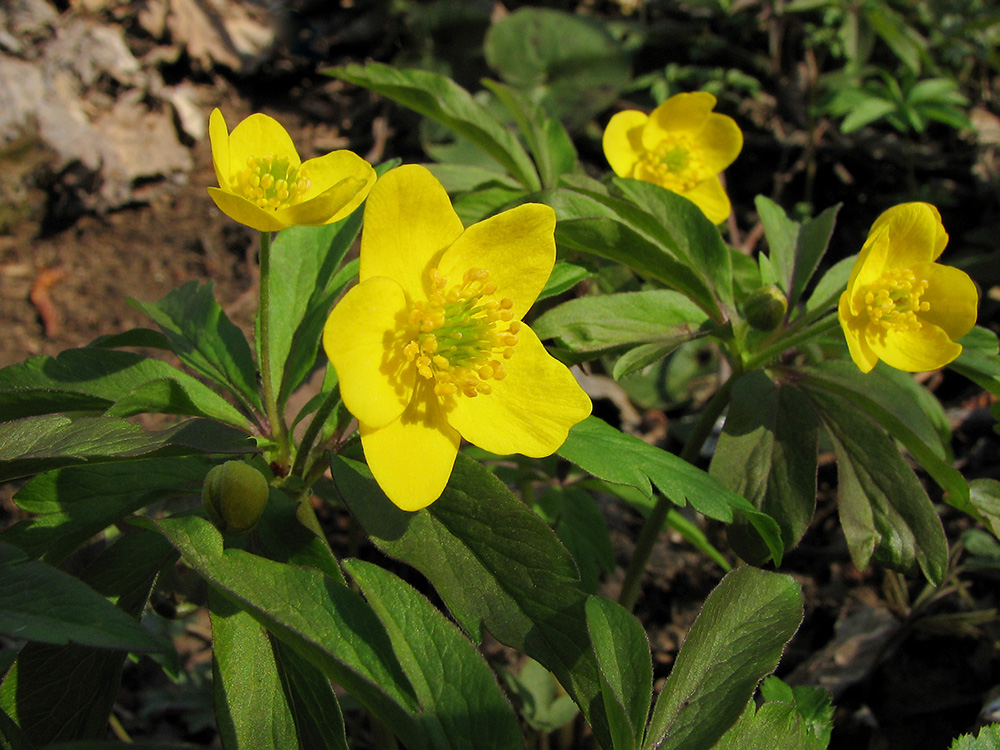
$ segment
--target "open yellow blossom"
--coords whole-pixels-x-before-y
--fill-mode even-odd
[[[385,494],[403,510],[419,510],[437,499],[446,486],[462,438],[492,453],[549,456],[564,442],[570,428],[591,413],[591,402],[567,368],[548,354],[533,331],[521,320],[545,285],[555,263],[554,212],[548,205],[525,204],[464,228],[441,184],[423,166],[407,165],[391,170],[376,183],[366,203],[360,254],[359,284],[350,290],[332,311],[324,331],[324,347],[338,374],[343,402],[359,422],[363,450],[371,471]]]
[[[938,210],[927,203],[906,203],[888,209],[875,222],[853,268],[847,287],[839,301],[838,314],[853,360],[863,372],[869,372],[880,359],[896,369],[913,372],[937,369],[953,361],[962,352],[962,346],[956,342],[974,327],[977,316],[978,292],[971,278],[961,270],[935,263],[948,241]]]
[[[262,232],[277,231],[293,225],[314,225],[329,224],[345,217],[361,204],[377,177],[370,164],[349,150],[340,150],[302,162],[287,131],[275,119],[263,114],[253,114],[238,124],[231,134],[220,110],[216,108],[211,112],[209,127],[213,161],[219,188],[209,187],[208,191],[218,207],[232,219]]]
[[[717,99],[707,92],[680,93],[667,99],[649,114],[634,110],[619,112],[611,118],[604,132],[603,145],[606,158],[617,175],[652,182],[681,195],[695,203],[712,222],[717,224],[726,220],[731,212],[731,204],[718,175],[734,161],[741,151],[743,143],[742,132],[732,118],[712,112]]]

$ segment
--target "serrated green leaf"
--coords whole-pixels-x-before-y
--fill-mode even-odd
[[[586,606],[588,629],[600,670],[602,694],[612,733],[612,747],[616,750],[631,750],[640,746],[645,729],[652,698],[652,664],[647,637],[642,626],[634,616],[622,607],[602,597],[593,596],[588,599]]]
[[[692,268],[673,238],[669,236],[655,218],[629,201],[571,188],[560,188],[539,194],[539,198],[554,208],[557,214],[556,238],[558,245],[621,263],[647,277],[685,294],[715,320],[721,321],[723,316],[716,299],[706,280]]]
[[[574,487],[551,487],[542,495],[535,508],[554,529],[559,538],[573,557],[579,571],[581,588],[588,593],[596,592],[600,572],[612,572],[615,566],[614,550],[604,516],[590,493]]]
[[[0,482],[91,461],[96,462],[137,458],[156,455],[185,455],[201,453],[243,453],[253,449],[245,434],[231,427],[210,420],[192,419],[160,431],[148,431],[123,419],[108,417],[87,417],[74,420],[59,415],[46,415],[0,424]]]
[[[0,706],[16,717],[25,735],[38,747],[60,740],[104,738],[109,715],[120,690],[120,679],[126,652],[107,648],[93,648],[72,643],[62,646],[29,641],[18,653],[17,662],[0,687]],[[137,618],[141,615],[156,576],[161,569],[176,557],[176,553],[159,535],[149,532],[139,532],[122,536],[83,571],[82,580],[98,594],[117,602],[117,610],[131,618]]]
[[[499,71],[506,82],[530,95],[533,100],[546,100],[554,115],[562,119],[574,130],[581,128],[595,115],[611,105],[627,83],[631,72],[626,52],[597,20],[554,9],[523,7],[491,25],[484,41],[483,50],[490,68]]]
[[[249,614],[215,591],[210,589],[209,601],[212,629],[213,663],[213,680],[216,720],[223,748],[247,747],[256,750],[286,750],[300,747],[291,707],[284,692],[278,666],[267,631]]]
[[[200,416],[215,419],[247,431],[253,429],[246,417],[204,384],[165,362],[128,352],[87,347],[64,351],[56,357],[40,356],[0,370],[0,422],[55,412],[82,411],[100,412],[109,409],[108,416],[128,416],[144,412]]]
[[[715,746],[715,750],[772,750],[776,748],[794,748],[794,750],[823,750],[827,747],[821,740],[808,731],[808,727],[793,705],[777,702],[767,702],[759,707],[749,704],[738,722],[732,726]]]
[[[294,716],[301,747],[310,750],[349,750],[342,710],[330,682],[318,669],[283,642],[276,640],[272,642],[286,694],[290,705],[294,708]]]
[[[776,520],[780,528],[784,549],[790,549],[798,543],[812,519],[815,509],[819,423],[808,399],[794,386],[774,383],[763,371],[753,371],[734,381],[729,412],[710,465],[710,473],[725,486],[746,498],[756,507]],[[752,563],[762,564],[770,554],[757,533],[737,522],[729,531],[729,537],[740,556]]]
[[[525,140],[537,166],[543,189],[555,187],[559,179],[564,174],[573,171],[577,165],[577,153],[572,141],[559,121],[548,115],[545,110],[516,90],[495,81],[484,79],[482,84],[492,92],[511,114]]]
[[[773,675],[766,678],[761,685],[761,696],[768,702],[779,702],[791,705],[804,722],[806,731],[820,741],[820,748],[827,748],[832,732],[834,711],[831,694],[824,689],[805,685],[790,686],[777,677]]]
[[[595,351],[639,343],[663,343],[664,339],[677,340],[678,344],[695,336],[708,318],[702,309],[681,293],[668,290],[647,290],[643,291],[583,297],[572,299],[544,313],[531,326],[541,339],[556,338],[564,346],[577,351]]]
[[[383,64],[370,63],[366,65],[346,65],[327,70],[328,74],[379,93],[445,126],[474,144],[507,170],[528,190],[539,190],[540,184],[534,165],[516,138],[463,88],[450,79],[432,72],[415,70],[399,70]]]
[[[200,284],[196,281],[190,281],[154,303],[145,303],[129,298],[129,303],[152,319],[168,339],[172,349],[185,364],[230,391],[246,406],[260,410],[262,406],[257,386],[256,370],[249,345],[242,333],[228,318],[214,297],[211,283]]]
[[[443,495],[427,509],[410,514],[398,509],[385,497],[364,466],[338,455],[331,463],[336,490],[381,551],[416,567],[434,586],[457,621],[469,635],[478,640],[484,627],[498,640],[529,655],[551,670],[587,717],[602,745],[608,743],[607,724],[599,702],[600,688],[598,670],[589,645],[584,612],[585,595],[579,588],[574,562],[545,522],[512,494],[491,472],[459,453],[450,482]]]
[[[939,414],[937,424],[932,419],[932,414],[941,410],[940,404],[906,374],[877,368],[866,374],[862,373],[849,361],[829,360],[812,367],[803,369],[810,383],[847,398],[876,420],[897,440],[901,442],[908,451],[947,493],[946,500],[955,507],[974,515],[976,510],[970,505],[968,484],[960,472],[949,464],[949,446],[943,441],[951,436],[942,434],[942,429],[947,430],[947,423],[942,420],[944,414]],[[926,397],[922,400],[916,389],[923,390]]]
[[[679,194],[653,183],[635,179],[616,177],[611,182],[612,192],[632,202],[654,218],[662,242],[669,246],[667,236],[701,277],[706,280],[715,297],[725,308],[733,309],[733,275],[730,252],[723,241],[718,229],[705,215],[699,207]]]
[[[6,544],[0,544],[0,632],[10,637],[60,645],[70,642],[96,647],[140,651],[162,651],[165,645],[99,594],[76,578],[42,562],[29,560],[19,548]]]
[[[288,565],[253,555],[238,549],[223,549],[220,533],[206,519],[190,516],[153,521],[155,525],[180,552],[185,562],[230,600],[249,613],[272,633],[346,689],[374,714],[387,724],[398,737],[403,737],[416,748],[427,747],[419,729],[417,701],[394,655],[385,631],[372,611],[355,593],[315,569]]]
[[[803,615],[802,595],[799,586],[791,577],[742,566],[727,574],[710,594],[682,646],[666,683],[656,703],[643,744],[644,750],[708,750],[740,716],[760,681],[775,668],[786,644],[797,630]]]
[[[892,441],[872,419],[843,398],[805,384],[804,389],[820,416],[837,454],[839,514],[854,564],[860,570],[866,569],[872,556],[887,567],[906,572],[917,564],[931,583],[940,584],[947,566],[948,544],[940,521],[928,496]]]
[[[729,523],[733,522],[733,510],[739,511],[747,517],[764,540],[775,559],[780,560],[783,550],[778,526],[773,519],[757,510],[749,501],[727,488],[703,471],[672,454],[648,444],[633,436],[622,433],[596,417],[590,417],[573,427],[558,453],[594,476],[608,482],[633,486],[651,496],[651,482],[672,502],[681,507],[689,502],[694,509],[709,517]]]
[[[982,727],[974,738],[972,734],[962,735],[955,740],[950,747],[950,750],[1000,750],[1000,725],[994,724],[990,724]]]
[[[383,623],[402,666],[414,689],[423,711],[422,726],[434,748],[505,749],[520,745],[521,732],[515,716],[499,687],[493,673],[470,641],[423,596],[395,575],[373,564],[357,560],[345,561],[345,567]]]

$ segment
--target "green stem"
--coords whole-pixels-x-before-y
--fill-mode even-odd
[[[327,419],[340,400],[339,388],[334,387],[327,395],[315,413],[300,442],[294,464],[291,473],[297,476],[304,476],[302,472],[312,461],[311,450],[315,441]]]
[[[839,326],[839,319],[836,314],[832,314],[795,332],[778,339],[775,343],[750,357],[744,364],[744,370],[748,371],[766,366],[783,352],[803,342],[823,334]]]
[[[283,416],[280,412],[271,372],[270,351],[270,286],[269,282],[270,268],[271,234],[267,232],[260,232],[259,293],[259,362],[261,373],[264,402],[269,422],[271,436],[277,447],[275,462],[281,466],[286,466],[290,455],[289,435]]]
[[[653,550],[673,503],[667,498],[660,495],[645,522],[627,569],[621,592],[618,598],[619,603],[631,612],[638,598],[641,582]],[[703,445],[710,435],[719,416],[728,404],[734,378],[729,378],[719,389],[709,401],[696,423],[679,457],[692,464],[698,456]]]

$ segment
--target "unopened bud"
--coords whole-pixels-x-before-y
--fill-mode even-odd
[[[749,295],[742,305],[744,316],[752,328],[762,331],[770,331],[775,329],[783,320],[787,310],[787,298],[779,287],[772,284],[757,289]]]
[[[206,476],[202,491],[203,506],[210,520],[224,533],[238,535],[247,533],[254,528],[261,516],[268,499],[269,487],[266,478],[256,469],[242,461],[232,460],[212,468]]]

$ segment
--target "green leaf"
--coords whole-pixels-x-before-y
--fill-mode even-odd
[[[897,57],[914,73],[919,72],[922,59],[927,57],[927,42],[915,29],[907,25],[901,16],[885,3],[861,5],[861,11],[874,31],[890,48]]]
[[[895,101],[869,96],[854,107],[841,123],[840,127],[841,133],[848,134],[876,121],[897,110],[898,106]]]
[[[207,520],[194,516],[155,520],[155,525],[180,552],[185,562],[228,599],[249,613],[269,631],[322,671],[330,679],[340,684],[394,732],[417,748],[426,747],[419,730],[417,701],[393,653],[390,641],[375,615],[357,594],[315,569],[288,565],[253,555],[238,549],[223,549],[221,535]]]
[[[126,652],[107,648],[95,648],[76,644],[56,645],[31,641],[19,651],[16,663],[0,688],[0,706],[16,717],[25,735],[39,748],[59,740],[104,738],[109,715],[120,690],[121,674]],[[176,558],[176,553],[158,534],[143,531],[122,536],[83,571],[82,580],[100,595],[117,602],[115,622],[121,621],[122,614],[139,629],[134,620],[141,615],[156,577],[160,570]],[[94,625],[102,627],[96,617]]]
[[[71,641],[83,645],[137,651],[162,651],[165,645],[99,594],[76,578],[44,563],[29,560],[19,548],[6,544],[0,544],[0,632],[9,637],[55,644],[65,644]]]
[[[969,484],[970,494],[970,502],[977,512],[984,520],[995,536],[1000,532],[1000,481],[988,478],[973,479]]]
[[[990,724],[982,727],[974,738],[972,734],[962,735],[955,740],[950,747],[950,750],[1000,750],[1000,725],[994,724]]]
[[[551,529],[488,470],[460,453],[446,491],[428,508],[412,514],[399,510],[385,497],[364,466],[337,455],[331,463],[335,488],[372,540],[383,552],[418,569],[434,586],[457,621],[469,635],[478,640],[484,627],[498,640],[531,656],[550,670],[585,713],[601,744],[608,744],[607,724],[600,701],[599,673],[589,643],[584,614],[585,595],[579,588],[575,565]]]
[[[702,310],[681,293],[668,290],[645,290],[572,299],[546,312],[534,321],[532,328],[541,339],[556,338],[564,346],[577,351],[595,351],[639,343],[663,343],[677,341],[677,345],[696,336],[708,318]]]
[[[245,747],[263,750],[284,750],[300,747],[291,707],[284,692],[275,653],[266,630],[248,614],[217,592],[210,590],[209,601],[212,629],[213,659],[213,683],[215,695],[216,720],[223,746],[229,748]]]
[[[559,121],[549,116],[543,109],[516,90],[497,82],[485,79],[482,84],[492,92],[511,114],[526,142],[537,166],[542,186],[546,188],[555,187],[560,176],[577,168],[577,153],[572,141]]]
[[[684,337],[675,339],[667,339],[661,342],[640,345],[624,353],[615,361],[612,371],[612,377],[619,381],[661,360],[692,337]]]
[[[774,520],[758,510],[746,499],[727,488],[703,471],[672,454],[648,444],[636,437],[622,433],[592,415],[571,429],[568,437],[557,453],[594,476],[608,482],[633,486],[651,496],[651,482],[668,498],[680,508],[689,501],[694,509],[710,518],[732,523],[734,509],[745,515],[761,535],[775,559],[780,560],[783,549],[778,526]]]
[[[837,454],[839,514],[854,564],[860,570],[866,569],[872,557],[889,567],[906,573],[917,564],[931,583],[940,584],[947,566],[948,546],[941,523],[927,494],[893,442],[871,418],[843,398],[805,384],[804,391],[808,394],[821,418]]]
[[[823,689],[805,685],[790,686],[777,677],[773,675],[766,678],[761,686],[761,696],[768,702],[780,702],[792,705],[804,722],[807,732],[820,740],[822,748],[826,748],[830,741],[833,725],[834,710],[830,693]]]
[[[612,747],[616,750],[632,750],[640,746],[646,723],[652,698],[652,665],[648,641],[643,627],[635,617],[621,606],[602,597],[591,596],[586,603],[588,629],[601,674],[602,695],[612,734]]]
[[[310,750],[348,750],[345,724],[341,708],[330,682],[321,671],[283,642],[276,640],[272,642],[289,705],[294,709],[294,716],[300,747]]]
[[[971,331],[958,341],[964,347],[959,357],[950,364],[950,368],[968,378],[995,396],[1000,397],[1000,357],[998,357],[998,340],[996,332],[976,325]]]
[[[805,311],[809,313],[828,309],[836,305],[840,296],[845,289],[857,257],[856,255],[841,260],[835,264],[821,277],[805,305]]]
[[[248,343],[242,333],[229,319],[213,296],[211,283],[200,284],[196,281],[191,281],[169,293],[156,303],[145,303],[129,298],[130,304],[150,317],[168,338],[172,349],[183,362],[196,371],[230,391],[247,407],[261,409],[256,370]]]
[[[520,671],[516,674],[505,669],[503,675],[510,693],[517,703],[519,715],[528,726],[544,734],[553,733],[572,722],[581,712],[569,695],[564,692],[555,676],[541,664],[529,657],[522,661]]]
[[[718,229],[694,203],[678,194],[653,183],[629,178],[614,177],[611,182],[612,191],[632,202],[653,217],[661,240],[667,246],[675,245],[683,256],[709,285],[717,300],[730,310],[733,306],[733,272],[730,252],[723,241]]]
[[[604,516],[590,493],[573,487],[549,487],[535,506],[535,510],[550,524],[573,557],[579,571],[580,583],[583,590],[589,593],[596,592],[600,573],[613,571],[615,566],[614,550]]]
[[[749,704],[738,722],[732,726],[715,746],[715,750],[772,750],[776,748],[793,748],[797,750],[824,750],[827,746],[808,730],[806,723],[798,713],[793,705],[780,702],[767,702],[757,708],[753,703]]]
[[[779,284],[787,294],[789,309],[796,305],[825,252],[831,237],[840,205],[828,208],[817,217],[800,224],[788,218],[780,206],[764,196],[757,196],[755,204],[762,223],[771,253],[770,257],[779,274]]]
[[[0,424],[0,482],[90,461],[94,462],[128,459],[158,455],[181,455],[201,453],[235,453],[248,452],[253,449],[245,434],[225,425],[208,420],[192,419],[160,431],[149,431],[122,419],[110,417],[86,417],[75,420],[55,415],[46,415]]]
[[[370,63],[366,65],[350,65],[331,68],[327,73],[341,79],[379,93],[445,126],[474,144],[507,170],[528,190],[537,190],[541,187],[538,175],[532,162],[516,138],[463,88],[450,79],[432,72],[415,70],[399,70],[383,64]]]
[[[715,320],[720,321],[724,318],[709,283],[691,265],[690,261],[654,217],[629,201],[569,188],[560,188],[540,194],[539,198],[553,207],[557,214],[556,238],[558,245],[621,263],[686,295]]]
[[[200,416],[218,420],[249,432],[253,427],[242,414],[220,396],[199,381],[164,362],[128,352],[86,347],[64,351],[56,357],[40,356],[0,370],[0,422],[55,412],[81,411],[100,412],[108,409],[108,416],[128,416],[146,412]]]
[[[564,120],[572,130],[581,129],[594,116],[612,104],[627,83],[631,73],[629,61],[623,48],[597,20],[553,9],[539,8],[522,8],[494,23],[487,32],[483,50],[490,68],[498,71],[508,84],[523,91],[534,101],[546,101],[556,116]]]
[[[733,386],[729,412],[710,465],[710,473],[725,486],[745,497],[759,509],[777,521],[784,549],[790,549],[798,543],[812,519],[815,509],[819,423],[808,399],[794,386],[775,383],[763,371],[754,371],[738,378]],[[737,523],[728,530],[730,540],[741,557],[753,563],[762,563],[768,558],[768,550],[759,536],[744,523]]]
[[[523,187],[515,180],[506,173],[498,170],[468,164],[431,162],[423,165],[439,180],[450,195],[455,196],[491,187],[500,188],[523,193]]]
[[[538,298],[539,301],[561,294],[571,289],[579,283],[589,278],[594,274],[586,267],[565,261],[557,261],[549,278]]]
[[[520,727],[491,670],[471,642],[422,595],[393,574],[373,564],[357,560],[345,561],[345,567],[385,626],[401,664],[415,691],[423,712],[422,728],[434,748],[494,748],[501,750],[518,746],[521,742]]]
[[[881,367],[866,374],[861,372],[850,361],[828,360],[813,367],[801,369],[810,384],[847,398],[876,420],[897,440],[946,492],[946,502],[974,516],[975,512],[969,501],[969,487],[962,474],[949,464],[949,447],[946,442],[950,435],[941,433],[948,429],[942,413],[936,423],[931,415],[942,410],[940,404],[909,375]]]
[[[798,585],[791,577],[742,566],[727,574],[710,594],[682,646],[666,683],[656,703],[643,745],[646,750],[701,750],[710,748],[739,717],[760,681],[776,667],[785,645],[799,627],[803,612],[802,594]]]
[[[39,475],[28,481],[14,497],[20,507],[37,515],[20,521],[0,532],[0,541],[17,546],[30,557],[56,565],[80,545],[126,516],[155,501],[181,494],[198,494],[204,477],[211,465],[205,460],[195,457],[178,457],[167,459],[147,459],[65,468]]]

